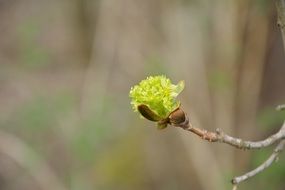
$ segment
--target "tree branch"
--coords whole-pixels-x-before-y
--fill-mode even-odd
[[[278,155],[283,149],[285,145],[285,121],[278,132],[274,134],[263,140],[254,142],[252,141],[247,141],[237,138],[230,136],[221,131],[221,129],[217,129],[216,132],[213,132],[202,129],[197,128],[192,126],[187,115],[185,113],[181,108],[179,108],[172,112],[167,119],[162,121],[175,127],[179,127],[185,130],[189,131],[210,142],[219,142],[228,144],[237,148],[244,149],[258,149],[266,147],[271,145],[276,142],[280,142],[279,143],[274,150],[271,156],[263,163],[255,169],[241,176],[236,177],[232,179],[233,190],[236,190],[238,184],[252,177],[261,172],[271,165],[275,161],[277,160]],[[277,107],[278,110],[284,109],[282,105]]]
[[[271,145],[285,138],[285,121],[279,131],[276,133],[263,140],[254,142],[255,141],[246,141],[242,139],[233,137],[224,133],[220,128],[216,129],[216,132],[213,132],[202,129],[197,128],[192,126],[192,125],[189,121],[188,117],[186,115],[186,118],[184,122],[180,123],[170,123],[176,127],[179,127],[191,132],[197,135],[203,139],[208,141],[211,142],[216,142],[225,143],[240,149],[258,149],[266,147]]]
[[[271,145],[278,141],[279,143],[274,150],[270,157],[263,163],[259,166],[253,170],[241,176],[236,177],[232,179],[233,190],[236,190],[238,184],[252,177],[261,172],[270,166],[273,162],[277,160],[279,154],[283,149],[285,145],[285,121],[279,131],[276,133],[263,140],[254,142],[255,141],[246,141],[239,138],[236,138],[226,134],[220,129],[218,129],[214,132],[209,131],[202,129],[197,128],[192,126],[186,114],[179,108],[171,113],[167,119],[162,121],[165,125],[169,124],[176,127],[179,127],[185,130],[189,131],[210,142],[218,142],[225,143],[237,148],[244,149],[258,149],[266,147]],[[282,35],[284,49],[285,51],[285,0],[277,0],[276,5],[278,17],[277,23],[280,28]],[[284,105],[280,105],[275,109],[279,110],[285,110],[285,104]]]
[[[233,189],[234,190],[236,190],[238,184],[252,177],[261,172],[270,166],[271,166],[272,163],[278,159],[278,156],[280,152],[284,149],[285,144],[285,140],[282,140],[281,140],[274,150],[270,157],[263,163],[259,166],[253,170],[241,176],[236,177],[232,179]],[[277,23],[281,31],[282,35],[284,51],[285,51],[285,0],[277,0],[276,3],[276,5],[278,17]],[[285,110],[285,104],[281,105],[280,105],[276,108],[278,111]],[[283,133],[284,131],[285,125],[285,121],[283,125],[281,128],[275,135],[279,133]],[[273,134],[271,137],[274,136]],[[281,138],[283,139],[285,137]]]
[[[252,177],[261,172],[265,169],[269,167],[274,161],[277,161],[279,153],[282,151],[285,145],[285,140],[281,140],[274,150],[270,157],[263,163],[259,166],[253,170],[241,176],[236,177],[232,179],[232,184],[236,185]]]
[[[277,133],[262,141],[259,142],[264,142],[264,145],[268,144],[267,147],[270,143],[270,141],[273,142],[280,141],[269,158],[263,163],[259,166],[253,170],[241,176],[236,177],[232,179],[233,189],[234,190],[236,190],[238,184],[252,177],[261,172],[270,166],[273,162],[277,160],[279,154],[284,148],[285,144],[285,140],[280,140],[285,138],[284,137],[284,133],[285,123],[284,121],[283,125]],[[285,51],[285,0],[277,0],[276,3],[277,12],[278,18],[277,23],[281,31],[282,35],[284,51]],[[280,105],[276,108],[279,112],[280,111],[285,109],[285,104],[284,105]],[[279,134],[280,135],[282,136],[280,138]]]

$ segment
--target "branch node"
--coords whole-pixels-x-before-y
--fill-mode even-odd
[[[217,140],[219,142],[223,142],[224,137],[224,133],[221,128],[217,128],[215,132],[216,132]]]
[[[278,105],[276,108],[277,111],[280,111],[285,110],[285,104],[281,104],[283,105]]]
[[[250,144],[246,144],[244,140],[240,139],[240,144],[239,145],[240,147],[239,148],[243,150],[249,149]]]
[[[279,20],[277,22],[277,26],[281,29],[283,29],[285,26],[285,24],[281,24],[283,23]]]
[[[231,183],[235,186],[237,186],[238,182],[237,182],[236,178],[233,178],[231,181]]]
[[[217,128],[216,131],[217,135],[222,135],[223,132],[222,131],[220,128]]]
[[[278,162],[279,161],[279,157],[278,155],[275,159],[275,162]]]

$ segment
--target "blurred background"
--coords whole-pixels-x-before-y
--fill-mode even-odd
[[[184,190],[188,189],[203,190],[225,190],[231,188],[230,180],[235,176],[240,175],[259,165],[271,154],[273,147],[262,150],[248,151],[237,150],[224,144],[211,144],[186,131],[170,127],[161,131],[157,130],[154,123],[144,120],[131,110],[129,95],[130,88],[149,75],[165,74],[175,83],[184,79],[187,87],[180,96],[183,108],[189,115],[192,123],[197,127],[213,130],[219,127],[227,133],[244,139],[259,140],[277,131],[285,118],[285,113],[275,111],[275,105],[285,103],[285,59],[281,35],[276,23],[276,13],[274,1],[258,0],[247,1],[209,0],[156,0],[48,0],[0,0],[0,186],[1,190],[157,190]],[[264,172],[242,184],[239,189],[285,189],[285,154],[282,154],[278,162]]]

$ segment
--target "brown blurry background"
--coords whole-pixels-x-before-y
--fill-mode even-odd
[[[158,131],[151,122],[141,119],[131,109],[128,94],[131,86],[150,75],[165,74],[175,83],[184,79],[187,87],[180,96],[183,108],[190,116],[192,123],[198,127],[213,130],[218,127],[231,135],[253,140],[261,139],[278,130],[285,117],[284,113],[275,111],[275,105],[285,103],[285,59],[280,32],[276,24],[276,13],[274,1],[258,0],[218,0],[214,1],[210,0],[77,0],[0,0],[0,186],[1,190],[157,190],[225,190],[231,187],[230,181],[233,176],[240,175],[262,163],[271,152],[271,148],[247,152],[233,148],[223,144],[210,144],[187,132],[170,127],[162,131]],[[239,189],[285,189],[285,155],[281,154],[279,162],[260,174],[241,185]]]

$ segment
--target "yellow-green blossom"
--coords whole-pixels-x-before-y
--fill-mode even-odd
[[[166,78],[166,77],[162,75],[160,76],[151,76],[146,78],[148,79],[143,80],[137,85],[131,88],[130,92],[130,96],[132,100],[131,103],[132,106],[135,111],[138,111],[138,105],[145,105],[149,107],[151,111],[158,115],[160,118],[165,118],[173,111],[179,106],[180,102],[175,99],[184,88],[184,81],[180,81],[177,85],[171,83],[170,79]]]

